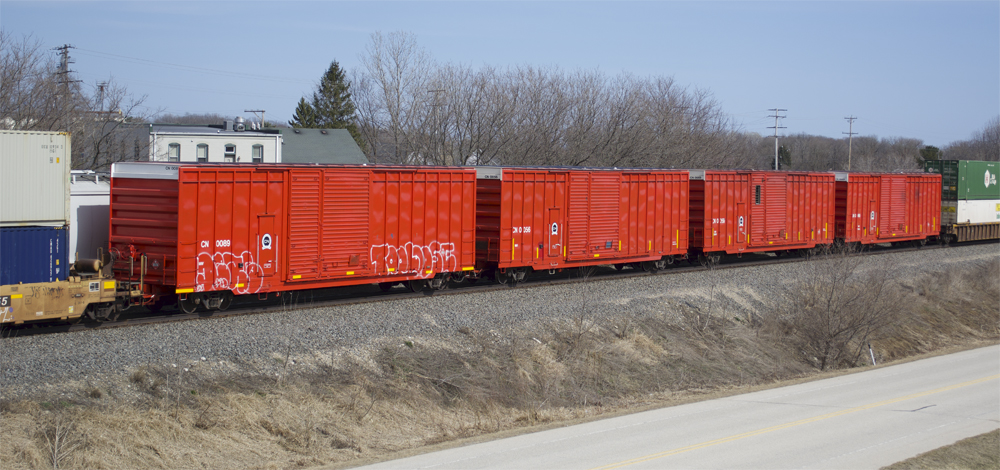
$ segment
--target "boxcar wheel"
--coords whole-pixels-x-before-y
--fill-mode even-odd
[[[178,308],[183,312],[187,314],[193,314],[197,309],[198,305],[193,295],[190,295],[185,298],[178,298]]]
[[[427,280],[412,280],[407,282],[407,286],[411,292],[420,292],[427,288]]]
[[[219,311],[224,311],[228,309],[231,305],[234,299],[234,295],[231,291],[227,291],[222,294],[222,298],[218,308]]]
[[[389,282],[380,282],[382,283],[378,283],[378,285],[379,289],[383,292],[388,292],[394,287],[395,283]]]

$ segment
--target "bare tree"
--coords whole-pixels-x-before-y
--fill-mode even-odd
[[[4,128],[10,129],[44,131],[65,131],[85,106],[81,96],[79,83],[58,72],[58,65],[50,51],[44,50],[40,41],[27,36],[17,40],[8,33],[0,30],[0,117]]]
[[[376,138],[372,151],[378,161],[384,161],[382,155],[389,156],[392,163],[423,163],[414,152],[413,135],[418,124],[425,121],[427,94],[427,78],[431,63],[429,56],[416,42],[413,33],[393,32],[387,35],[377,32],[371,35],[372,40],[361,59],[364,69],[371,81],[365,97],[376,102],[368,105],[368,109],[375,112],[369,116],[371,124],[388,133],[389,142]]]
[[[951,143],[942,150],[943,158],[948,159],[960,159],[994,161],[1000,161],[1000,114],[987,122],[983,128],[973,133],[970,139]]]
[[[641,79],[625,74],[611,77],[599,71],[566,72],[553,67],[520,66],[502,70],[487,66],[477,70],[459,65],[436,66],[417,44],[414,35],[396,32],[385,36],[377,32],[362,58],[363,68],[353,72],[352,81],[359,125],[370,161],[423,164],[473,164],[656,167],[737,167],[755,161],[757,137],[739,130],[708,91],[679,88],[668,78]]]
[[[786,331],[806,360],[821,369],[858,364],[869,341],[877,339],[882,332],[896,321],[900,310],[899,292],[893,275],[894,267],[887,262],[871,263],[869,257],[853,256],[849,249],[828,257],[816,258],[806,262],[807,275],[803,276],[801,281],[789,285],[775,309],[776,317],[771,319],[782,326],[781,330]]]
[[[72,136],[72,168],[100,170],[106,169],[114,162],[133,159],[145,155],[146,140],[137,138],[132,124],[144,122],[150,114],[143,105],[145,97],[133,97],[124,86],[111,79],[95,88],[95,92],[90,97],[85,93],[83,85],[70,74],[60,70],[50,51],[43,51],[40,42],[27,36],[19,41],[12,38],[10,34],[0,31],[0,122],[5,129],[70,132]]]

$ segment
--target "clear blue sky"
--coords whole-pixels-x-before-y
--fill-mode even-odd
[[[857,2],[300,2],[257,1],[197,2],[27,2],[4,0],[0,2],[0,27],[16,35],[31,34],[47,47],[73,44],[73,68],[88,87],[112,77],[138,95],[147,95],[148,107],[170,113],[217,113],[236,117],[246,109],[266,109],[268,120],[288,121],[300,97],[308,95],[333,59],[348,69],[355,68],[372,32],[409,31],[436,61],[505,67],[520,64],[631,73],[638,76],[667,75],[683,86],[708,90],[745,130],[770,134],[769,108],[786,108],[783,134],[802,133],[839,137],[849,129],[845,116],[857,115],[853,130],[861,135],[913,137],[938,146],[967,138],[1000,112],[1000,2],[927,2],[923,1]]]

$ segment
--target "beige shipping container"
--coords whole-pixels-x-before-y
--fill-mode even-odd
[[[34,226],[64,226],[70,222],[70,169],[71,141],[69,133],[59,132],[19,131],[0,130],[0,227]]]

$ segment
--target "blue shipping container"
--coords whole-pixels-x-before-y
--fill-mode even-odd
[[[49,282],[66,279],[68,274],[68,227],[62,227],[10,227],[0,228],[0,285],[11,285],[21,283]]]

